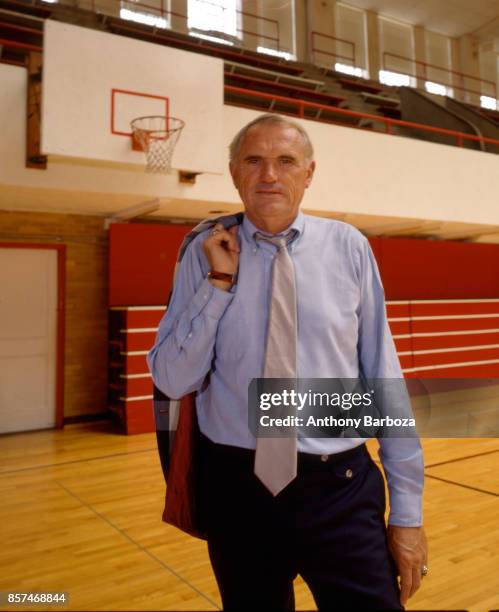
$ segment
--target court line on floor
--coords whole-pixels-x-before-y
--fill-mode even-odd
[[[428,465],[425,465],[425,469],[439,466],[457,462],[478,457],[487,455],[499,452],[499,449],[488,451],[484,451],[484,452],[457,458]]]
[[[148,449],[144,449],[133,451],[124,452],[92,457],[56,463],[40,465],[3,471],[0,468],[0,476],[15,473],[39,469],[44,469],[80,463],[103,459],[108,459],[116,457],[138,454],[147,452],[158,451],[157,447]],[[497,453],[499,453],[499,449],[488,451],[483,452],[456,458],[436,463],[425,465],[425,469],[436,467],[487,455]],[[377,464],[381,464],[380,460],[376,457],[372,458]]]
[[[443,482],[454,485],[471,490],[495,497],[499,497],[499,494],[492,491],[485,490],[480,488],[469,485],[462,483],[450,480],[437,476],[432,475],[425,472],[425,478],[431,478]]]
[[[105,522],[116,531],[131,543],[173,575],[179,580],[184,583],[201,597],[213,606],[217,610],[221,609],[217,604],[201,591],[159,558],[145,547],[130,536],[124,530],[120,528],[104,515],[94,508],[91,504],[87,503],[60,481],[55,480],[56,484],[64,490],[81,504],[87,508],[99,518]]]
[[[0,470],[0,476],[19,472],[56,467],[91,461],[102,459],[107,459],[117,457],[137,454],[154,451],[157,451],[157,447],[149,449],[145,449],[134,451],[125,452],[93,457],[50,464],[44,464],[42,465],[3,471]]]

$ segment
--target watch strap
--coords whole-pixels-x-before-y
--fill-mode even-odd
[[[235,275],[230,274],[213,270],[211,270],[208,274],[208,278],[216,280],[219,280],[227,282],[234,284],[235,282]]]

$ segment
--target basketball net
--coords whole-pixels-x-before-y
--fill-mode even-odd
[[[144,151],[147,160],[146,171],[153,173],[168,173],[171,167],[173,152],[183,129],[185,125],[184,121],[175,117],[155,116],[146,116],[134,119],[131,123],[134,144],[137,144],[140,149]]]

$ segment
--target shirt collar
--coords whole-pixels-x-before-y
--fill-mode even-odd
[[[305,216],[300,210],[292,224],[277,235],[282,235],[286,233],[290,230],[295,230],[297,236],[291,241],[294,243],[299,240],[304,230],[305,220]],[[265,233],[254,225],[245,214],[244,216],[242,226],[242,231],[245,238],[248,242],[257,243],[255,239],[255,233],[258,232]]]

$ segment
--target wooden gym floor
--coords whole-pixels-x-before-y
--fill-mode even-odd
[[[64,429],[0,436],[0,568],[0,591],[43,592],[66,591],[70,596],[69,604],[50,609],[93,610],[217,610],[221,605],[204,542],[191,538],[160,521],[164,487],[153,434],[126,437],[113,433],[108,423],[99,423],[68,426]],[[479,612],[499,608],[499,440],[491,439],[424,440],[426,466],[425,521],[430,547],[430,573],[419,592],[410,602],[408,609],[444,610],[463,609]],[[314,602],[305,584],[298,578],[295,584],[297,609],[315,609]],[[45,606],[2,606],[2,609],[49,609]],[[368,444],[374,450],[376,442]]]

